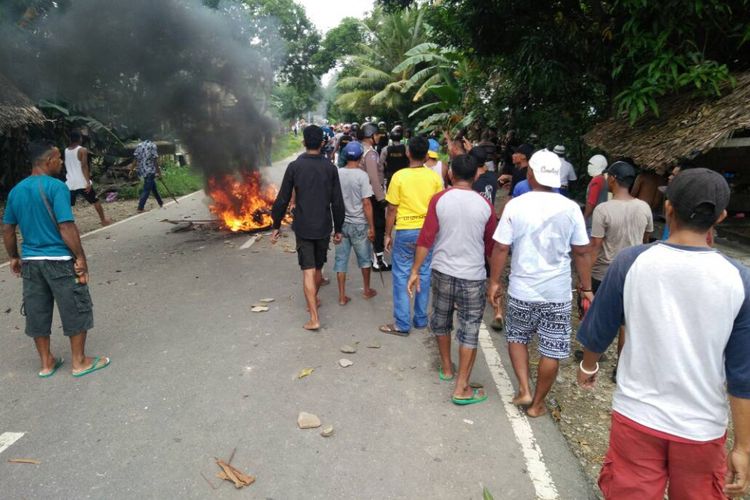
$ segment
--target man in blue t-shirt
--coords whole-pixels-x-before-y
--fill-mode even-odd
[[[87,263],[70,205],[70,191],[64,183],[55,178],[61,171],[60,151],[48,142],[31,143],[30,150],[33,167],[31,175],[16,185],[10,192],[3,219],[4,227],[3,242],[10,259],[10,268],[14,274],[23,278],[23,298],[26,320],[26,334],[34,339],[41,361],[41,370],[37,375],[43,379],[52,376],[63,363],[63,359],[54,357],[49,346],[54,303],[57,303],[64,334],[70,338],[72,357],[72,375],[79,377],[108,366],[110,360],[106,357],[85,357],[86,332],[93,327],[93,313],[88,284]],[[16,232],[18,226],[23,237],[22,251],[19,256]]]

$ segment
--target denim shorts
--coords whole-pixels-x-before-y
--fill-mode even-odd
[[[526,344],[530,342],[534,332],[538,333],[538,350],[541,355],[553,359],[565,359],[570,355],[571,337],[572,330],[571,321],[572,302],[557,303],[545,302],[527,302],[508,297],[506,316],[506,338],[508,342]]]
[[[360,224],[344,223],[342,230],[342,242],[335,247],[335,257],[334,272],[341,273],[346,273],[348,269],[349,258],[351,249],[353,248],[357,259],[358,267],[362,269],[372,267],[372,248],[367,236],[368,228],[368,224]]]
[[[454,310],[457,310],[458,324],[456,339],[459,345],[472,349],[476,349],[478,345],[478,335],[486,304],[486,280],[469,280],[453,277],[433,269],[431,281],[432,295],[432,314],[430,320],[430,329],[433,335],[440,336],[452,334]]]
[[[89,330],[93,327],[93,308],[88,286],[77,282],[73,261],[37,260],[31,260],[22,262],[23,294],[24,309],[26,318],[26,334],[31,337],[50,337],[54,303],[57,303],[64,334],[70,337]]]

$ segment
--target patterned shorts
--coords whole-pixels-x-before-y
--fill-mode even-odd
[[[538,350],[541,355],[553,359],[564,359],[570,355],[571,337],[572,330],[571,319],[572,303],[526,302],[509,297],[506,314],[506,337],[508,342],[526,344],[530,342],[534,333],[538,332]]]
[[[468,280],[453,277],[433,269],[431,277],[432,305],[432,314],[430,320],[430,329],[433,335],[439,336],[450,335],[453,329],[453,317],[456,310],[459,324],[456,334],[456,339],[459,345],[476,350],[478,343],[478,335],[485,308],[486,298],[486,280]]]

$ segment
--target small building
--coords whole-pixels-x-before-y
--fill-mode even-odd
[[[0,73],[0,195],[7,193],[15,184],[27,175],[30,167],[28,163],[27,153],[28,133],[30,128],[43,126],[45,122],[45,117],[29,98],[4,76]]]
[[[732,188],[732,197],[729,212],[750,212],[750,72],[735,75],[736,86],[725,85],[721,96],[704,97],[692,92],[666,97],[659,102],[659,116],[650,115],[640,118],[632,127],[627,118],[612,118],[597,125],[583,137],[590,147],[604,151],[610,161],[620,157],[631,157],[640,168],[664,174],[680,160],[689,159],[698,166],[713,169],[723,174]]]

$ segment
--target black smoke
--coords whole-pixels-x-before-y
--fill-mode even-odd
[[[66,102],[77,108],[92,110],[91,114],[122,132],[126,128],[142,137],[159,135],[171,130],[184,143],[192,157],[192,163],[207,174],[255,169],[259,163],[261,152],[274,125],[261,109],[270,92],[273,76],[269,62],[254,47],[259,42],[249,30],[242,7],[221,11],[208,8],[196,0],[71,0],[65,8],[51,8],[28,27],[5,25],[0,32],[0,71],[34,99],[52,99]]]

